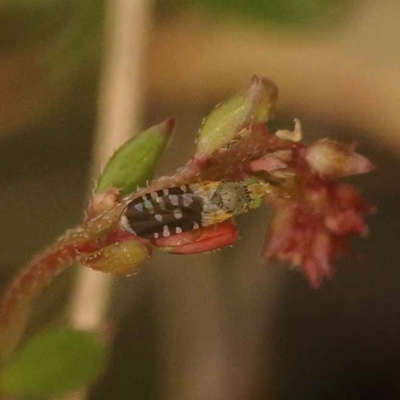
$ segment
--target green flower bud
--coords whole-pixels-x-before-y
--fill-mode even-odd
[[[152,127],[142,132],[127,142],[116,151],[109,161],[99,179],[96,193],[101,193],[111,188],[119,188],[120,194],[125,195],[134,192],[140,186],[146,185],[146,182],[152,178],[155,167],[165,147],[172,132],[175,122],[172,118],[158,125]]]
[[[210,155],[215,151],[228,146],[232,142],[240,138],[244,134],[251,131],[252,124],[267,121],[274,107],[277,94],[277,88],[273,82],[265,78],[260,78],[254,75],[249,88],[245,94],[235,96],[229,100],[218,105],[204,121],[200,129],[197,144],[197,149],[195,157],[200,158],[206,157]]]
[[[131,275],[136,273],[150,255],[151,253],[151,249],[139,240],[132,239],[124,241],[117,242],[104,247],[97,251],[90,254],[90,255],[78,258],[79,262],[84,265],[98,271],[119,275]]]

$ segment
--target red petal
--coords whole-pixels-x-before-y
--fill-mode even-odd
[[[152,241],[153,245],[165,252],[177,254],[194,254],[213,250],[234,244],[238,238],[238,231],[235,225],[230,220],[222,223],[209,226],[176,235],[166,238],[156,239]]]

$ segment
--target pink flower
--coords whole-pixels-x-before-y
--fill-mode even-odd
[[[188,163],[174,174],[153,180],[147,187],[122,198],[112,188],[94,200],[87,217],[92,218],[114,204],[126,204],[147,194],[184,185],[212,182],[242,182],[249,178],[255,178],[270,185],[265,193],[265,202],[275,208],[275,216],[266,242],[265,253],[266,260],[278,260],[288,262],[303,271],[313,287],[318,287],[324,278],[333,277],[336,260],[341,256],[351,254],[348,241],[351,236],[366,236],[368,229],[364,221],[364,215],[375,211],[351,185],[337,182],[338,178],[370,172],[374,167],[370,161],[354,151],[355,146],[324,139],[308,146],[301,142],[303,135],[300,122],[295,120],[294,130],[281,130],[275,133],[268,132],[266,122],[273,111],[278,88],[266,78],[253,77],[248,91],[231,99],[217,107],[205,120],[200,130],[195,153]],[[121,269],[114,263],[112,272],[125,273],[132,264],[132,271],[137,267],[128,256],[132,252],[140,263],[151,254],[151,246],[174,254],[190,254],[208,251],[233,244],[238,238],[238,233],[232,217],[238,213],[226,214],[226,220],[216,220],[214,224],[179,233],[171,233],[166,225],[167,238],[158,233],[153,239],[139,237],[125,228],[123,224],[116,224],[108,233],[99,257],[95,253],[80,261],[94,268],[108,271],[112,259],[120,259]],[[127,257],[121,256],[123,249]]]
[[[354,152],[352,147],[325,140],[308,147],[304,146],[294,153],[294,157],[291,163],[296,171],[296,192],[289,200],[279,200],[271,201],[276,211],[266,245],[265,256],[268,260],[279,260],[289,262],[303,271],[314,288],[318,288],[323,279],[332,277],[334,273],[334,266],[337,259],[342,256],[351,254],[348,241],[351,236],[367,236],[368,228],[364,220],[364,215],[374,212],[374,208],[365,202],[359,192],[350,185],[333,181],[332,177],[341,177],[358,173],[369,172],[374,166],[362,156]]]

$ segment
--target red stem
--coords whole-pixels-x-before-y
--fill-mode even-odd
[[[76,256],[93,252],[102,247],[102,240],[118,220],[122,210],[125,206],[123,201],[111,207],[102,214],[67,232],[44,251],[35,257],[14,279],[6,290],[0,302],[0,357],[12,351],[18,343],[24,328],[34,301],[44,288],[59,274],[75,262]]]

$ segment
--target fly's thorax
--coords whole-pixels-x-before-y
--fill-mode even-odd
[[[227,213],[234,215],[240,214],[245,212],[248,210],[250,201],[251,201],[247,188],[247,186],[240,182],[228,182],[224,183],[221,183],[217,189],[212,201],[219,201],[219,207]]]
[[[248,183],[245,181],[238,182],[222,182],[217,186],[210,202],[229,214],[234,215],[242,214],[259,205],[269,188],[269,184],[258,181],[251,181]]]
[[[234,182],[205,182],[194,185],[191,185],[192,190],[203,199],[203,203],[202,222],[203,226],[222,222],[236,215],[242,214],[260,205],[268,184],[252,180],[248,183],[244,181]]]

